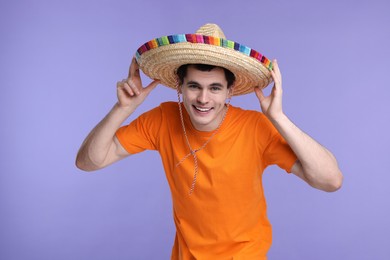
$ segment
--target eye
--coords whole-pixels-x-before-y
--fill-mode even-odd
[[[189,89],[197,89],[200,87],[198,85],[194,84],[190,84],[188,85],[187,85]]]
[[[212,90],[210,91],[217,92],[221,90],[221,87],[216,86],[212,86],[210,89]]]

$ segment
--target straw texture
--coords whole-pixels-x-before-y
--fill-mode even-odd
[[[264,56],[258,52],[248,47],[232,41],[226,40],[225,36],[221,29],[215,24],[206,24],[199,29],[195,34],[183,34],[167,36],[154,39],[146,43],[139,48],[135,55],[141,69],[147,76],[153,79],[159,79],[162,84],[172,88],[176,88],[177,79],[176,72],[177,68],[185,64],[208,64],[223,67],[235,74],[236,80],[234,87],[234,95],[240,95],[249,93],[253,91],[255,86],[265,88],[272,80],[269,70],[272,69],[272,63]]]

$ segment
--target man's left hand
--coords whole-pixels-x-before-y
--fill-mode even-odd
[[[272,61],[273,67],[270,72],[274,82],[274,85],[271,92],[269,96],[265,96],[262,89],[256,86],[255,91],[256,95],[259,100],[262,111],[270,120],[276,120],[283,115],[282,102],[282,76],[279,68],[276,59]]]

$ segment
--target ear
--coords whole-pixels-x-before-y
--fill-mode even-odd
[[[182,94],[182,85],[178,84],[176,85],[177,91],[179,94]]]
[[[182,94],[182,84],[180,84],[179,78],[176,78],[176,88],[178,93],[181,94]]]
[[[234,84],[232,85],[231,86],[228,90],[228,94],[227,98],[231,98],[233,96],[234,90]]]

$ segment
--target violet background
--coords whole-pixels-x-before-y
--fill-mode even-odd
[[[149,150],[95,173],[84,173],[74,166],[75,155],[84,138],[109,110],[116,100],[116,82],[125,77],[133,54],[140,45],[153,38],[171,34],[191,33],[206,22],[214,22],[221,26],[228,38],[251,47],[271,58],[277,58],[281,67],[284,83],[284,109],[294,122],[335,154],[345,177],[343,188],[335,193],[326,193],[313,189],[295,177],[286,174],[275,167],[268,168],[263,178],[268,204],[268,214],[273,225],[274,239],[269,255],[270,260],[335,259],[390,259],[389,145],[390,51],[390,1],[339,0],[323,1],[295,0],[253,1],[176,1],[172,0],[160,1],[87,1],[83,0],[51,1],[10,1],[0,0],[0,123],[0,259],[9,260],[80,259],[169,259],[174,235],[170,195],[158,154]],[[159,85],[132,118],[166,100],[176,100],[175,92]],[[254,94],[232,99],[232,104],[249,109],[260,109]]]

